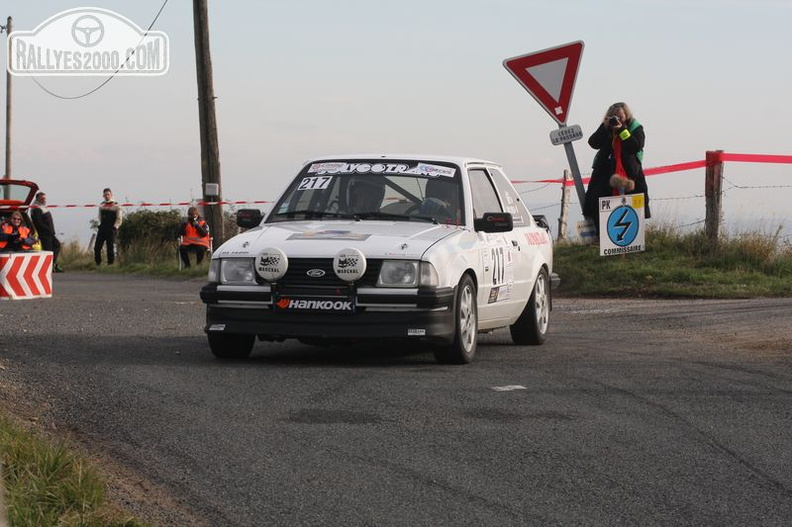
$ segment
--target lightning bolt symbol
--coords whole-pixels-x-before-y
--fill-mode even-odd
[[[617,236],[617,241],[622,242],[628,230],[629,230],[633,223],[625,220],[629,212],[628,210],[624,210],[622,213],[620,218],[615,222],[614,227],[623,229]]]

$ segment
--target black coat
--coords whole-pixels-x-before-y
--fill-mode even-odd
[[[33,208],[31,211],[31,218],[38,234],[41,239],[46,238],[48,239],[55,236],[55,230],[52,215],[47,209],[46,213],[39,208]]]
[[[613,196],[613,189],[610,185],[610,178],[616,171],[615,160],[612,156],[612,147],[613,133],[603,122],[588,140],[589,145],[598,151],[594,159],[592,175],[586,193],[583,211],[585,217],[594,217],[598,215],[599,198]],[[645,217],[650,218],[649,200],[648,189],[641,161],[638,157],[638,152],[643,151],[645,140],[645,133],[642,125],[638,125],[631,133],[630,137],[622,142],[621,154],[622,164],[626,172],[627,177],[635,182],[635,189],[627,194],[643,193],[645,197]]]

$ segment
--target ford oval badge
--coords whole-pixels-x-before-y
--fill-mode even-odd
[[[306,272],[306,274],[310,277],[314,278],[318,278],[322,277],[326,274],[324,270],[320,269],[312,269]]]

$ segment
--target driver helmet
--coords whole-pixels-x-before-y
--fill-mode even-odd
[[[379,211],[385,192],[385,182],[381,177],[373,176],[367,177],[356,177],[351,180],[348,186],[348,204],[350,211],[354,213]]]

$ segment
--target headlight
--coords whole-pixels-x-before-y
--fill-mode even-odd
[[[394,260],[390,261],[384,261],[380,270],[377,285],[381,287],[403,287],[414,288],[420,285],[425,286],[437,286],[439,281],[437,273],[433,266],[427,262],[410,261],[400,260]]]
[[[256,284],[252,258],[230,258],[221,260],[221,283],[227,284],[231,283],[242,284]]]
[[[217,259],[211,259],[208,274],[208,282],[213,283],[219,283],[219,276],[221,260]]]

